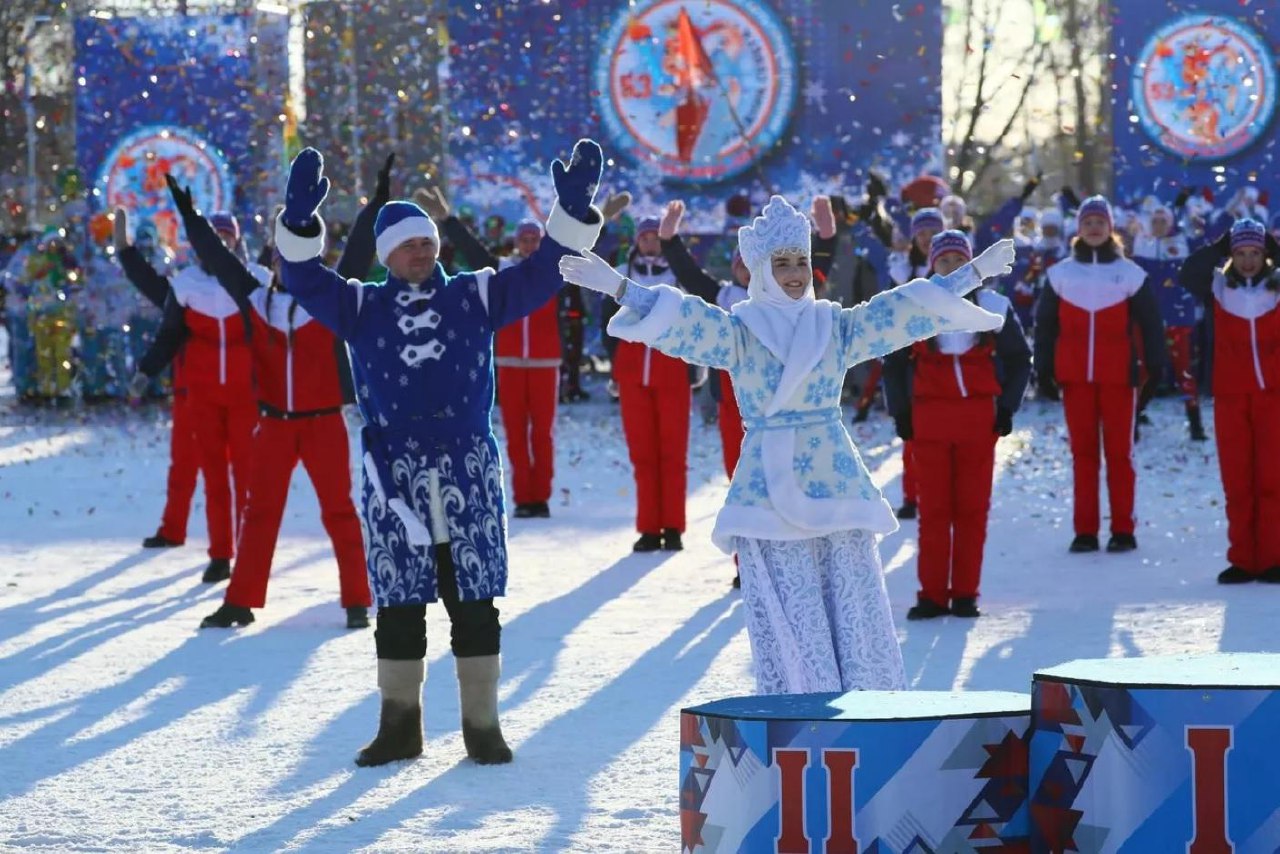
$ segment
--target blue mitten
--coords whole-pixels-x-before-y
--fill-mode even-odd
[[[591,205],[602,175],[603,157],[601,147],[592,139],[581,139],[575,144],[568,167],[560,159],[552,162],[551,169],[560,207],[569,215],[582,222],[591,222],[595,220]]]
[[[292,162],[287,184],[285,205],[282,217],[284,224],[292,230],[306,229],[314,223],[316,214],[330,187],[329,179],[323,176],[323,157],[316,149],[308,147],[299,152]]]

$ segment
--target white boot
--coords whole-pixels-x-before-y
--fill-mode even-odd
[[[479,764],[503,764],[512,761],[512,752],[504,740],[499,724],[497,706],[497,688],[500,672],[499,655],[455,658],[459,685],[463,737],[468,756]]]
[[[425,678],[425,661],[378,659],[378,683],[382,699],[379,729],[374,739],[360,751],[355,761],[358,766],[378,766],[397,760],[413,758],[421,755],[423,747],[422,708],[422,691]]]

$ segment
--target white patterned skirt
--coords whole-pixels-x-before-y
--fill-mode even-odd
[[[849,530],[804,540],[788,541],[736,537],[735,544],[739,558],[742,593],[759,694],[842,692],[853,690],[905,690],[905,672],[887,593],[875,535],[865,530]]]

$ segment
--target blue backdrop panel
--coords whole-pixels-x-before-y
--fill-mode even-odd
[[[685,199],[692,228],[707,231],[721,226],[724,198],[743,189],[783,192],[805,206],[812,195],[845,186],[860,186],[872,165],[899,182],[940,167],[941,3],[935,0],[896,5],[872,0],[592,0],[520,0],[482,4],[450,0],[448,20],[449,70],[444,82],[451,125],[447,142],[453,197],[480,214],[498,212],[509,218],[544,214],[552,194],[546,167],[552,157],[564,157],[579,136],[597,137],[612,161],[606,172],[607,190],[630,189],[638,215],[654,214],[668,198]]]
[[[1119,199],[1130,200],[1154,193],[1168,203],[1184,184],[1231,190],[1256,179],[1263,188],[1274,187],[1280,168],[1276,155],[1277,52],[1280,48],[1280,17],[1271,3],[1244,3],[1239,0],[1133,0],[1117,5],[1112,21],[1113,75],[1116,86],[1113,114],[1116,192]]]

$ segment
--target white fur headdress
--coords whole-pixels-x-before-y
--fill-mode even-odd
[[[811,255],[810,221],[780,195],[774,195],[763,210],[762,215],[755,218],[750,226],[740,227],[738,231],[739,251],[748,269],[755,270],[777,253],[784,252],[802,253],[807,257]]]

